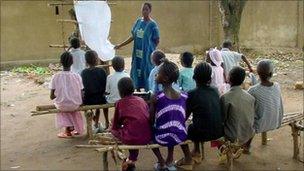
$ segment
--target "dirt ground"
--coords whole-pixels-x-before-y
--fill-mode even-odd
[[[55,128],[55,114],[31,117],[29,112],[35,109],[35,105],[44,105],[51,104],[49,97],[49,91],[46,85],[39,85],[19,74],[15,74],[1,71],[1,170],[98,170],[102,169],[102,159],[100,154],[91,149],[81,149],[74,147],[74,145],[87,143],[85,136],[71,139],[60,139],[55,136],[60,131]],[[242,170],[304,170],[304,165],[300,162],[292,159],[293,147],[290,127],[285,127],[268,133],[269,143],[265,146],[261,146],[261,136],[258,135],[254,138],[252,152],[250,155],[242,155],[241,158],[235,161],[235,169]],[[281,84],[285,110],[285,113],[299,111],[303,111],[303,90],[294,90],[293,85],[295,81],[303,80],[303,63],[297,64],[293,63],[289,63],[289,67],[284,69],[277,70],[274,80]],[[193,170],[224,170],[225,166],[219,165],[216,155],[216,150],[210,148],[210,143],[205,143],[205,154],[206,158],[201,165],[196,165]],[[153,164],[157,161],[150,150],[141,150],[137,166],[138,170],[152,170]],[[301,146],[300,153],[302,160],[304,156],[303,152],[304,140],[304,136],[302,131],[300,139]],[[175,154],[175,159],[179,159],[182,155],[180,147],[176,147]],[[109,168],[112,170],[116,169],[113,161],[109,156]],[[127,71],[130,67],[130,59],[126,59]],[[172,58],[177,59],[177,55],[168,55]],[[112,110],[110,116],[114,116]]]

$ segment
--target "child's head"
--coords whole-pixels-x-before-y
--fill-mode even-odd
[[[189,52],[185,52],[180,55],[180,60],[183,67],[192,68],[192,64],[194,59],[193,54]]]
[[[220,51],[215,48],[211,48],[207,53],[207,55],[206,62],[207,62],[214,66],[221,66],[221,65],[223,61]]]
[[[163,52],[160,50],[156,50],[152,52],[151,57],[152,63],[157,66],[159,66],[162,62],[165,57],[166,57],[164,52]]]
[[[243,82],[245,78],[246,74],[245,70],[242,67],[236,66],[232,68],[229,73],[229,81],[232,87],[233,86],[240,86]]]
[[[222,48],[226,48],[231,49],[232,47],[232,42],[229,40],[225,40],[222,44]]]
[[[98,59],[98,56],[96,52],[92,50],[90,50],[86,52],[85,55],[85,59],[88,66],[96,66],[98,62],[97,57]]]
[[[193,78],[196,82],[197,85],[206,85],[210,84],[211,80],[212,69],[210,65],[206,62],[202,62],[198,64],[197,64],[195,68],[194,69],[194,73]]]
[[[71,54],[72,53],[65,51],[67,52],[64,52],[61,54],[60,61],[64,69],[65,68],[70,68],[73,63],[73,58]]]
[[[160,66],[159,71],[156,78],[156,82],[160,84],[172,84],[173,82],[177,82],[179,75],[179,71],[178,66],[174,63],[170,61],[166,60],[164,60],[164,61]]]
[[[118,87],[119,93],[121,97],[122,98],[133,94],[134,92],[134,85],[132,79],[128,77],[123,77],[125,78],[121,78],[118,82]]]
[[[77,38],[75,37],[71,39],[70,42],[71,48],[72,46],[75,50],[76,49],[80,47],[80,40]]]
[[[124,60],[125,59],[119,56],[117,56],[113,58],[112,61],[112,65],[113,69],[117,72],[122,72],[124,69],[124,64],[125,66]]]
[[[257,72],[259,76],[261,81],[265,81],[270,80],[271,76],[272,77],[274,69],[273,63],[270,61],[272,60],[264,59],[260,61],[259,61],[257,65]]]

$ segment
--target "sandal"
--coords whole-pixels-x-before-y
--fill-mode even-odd
[[[56,137],[61,138],[72,138],[72,134],[70,133],[64,132],[62,132],[56,135],[58,136]]]
[[[190,163],[192,164],[186,164],[185,160],[186,159],[182,158],[176,161],[175,162],[175,166],[176,166],[185,170],[192,170],[193,168],[193,162]]]
[[[172,164],[167,164],[166,166],[168,171],[176,171],[178,169],[173,165],[175,164],[170,163]]]
[[[80,135],[80,133],[75,130],[74,130],[70,133],[73,135]]]

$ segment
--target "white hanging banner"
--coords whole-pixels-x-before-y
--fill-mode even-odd
[[[81,36],[84,41],[89,48],[97,52],[99,58],[103,61],[107,61],[112,59],[115,55],[114,45],[112,45],[108,39],[110,29],[111,19],[111,12],[109,7],[106,1],[74,1],[74,6],[77,19],[79,26]]]

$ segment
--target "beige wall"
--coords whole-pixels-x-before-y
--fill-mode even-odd
[[[53,8],[46,6],[50,1],[23,1],[1,1],[1,62],[27,60],[34,60],[57,59],[62,49],[49,48],[48,44],[52,43],[57,44],[62,44],[61,35],[61,24],[55,21],[59,18],[69,18],[67,11],[71,6],[64,6],[63,16],[55,16]],[[160,48],[168,52],[179,52],[185,50],[195,51],[207,48],[211,45],[216,46],[221,42],[223,35],[221,28],[219,11],[218,13],[216,1],[171,1],[167,2],[161,1],[152,1],[153,8],[152,17],[158,22],[160,29],[161,39]],[[246,6],[243,15],[240,33],[240,37],[241,45],[251,47],[271,46],[272,47],[303,47],[303,1],[249,1]],[[138,1],[115,1],[117,5],[111,6],[113,22],[111,26],[110,37],[110,41],[114,44],[119,43],[129,36],[131,28],[137,17],[141,15],[140,9],[142,2]],[[132,46],[131,44],[117,53],[124,55],[130,55]],[[67,36],[73,30],[73,26],[69,24],[65,24],[65,31]]]

